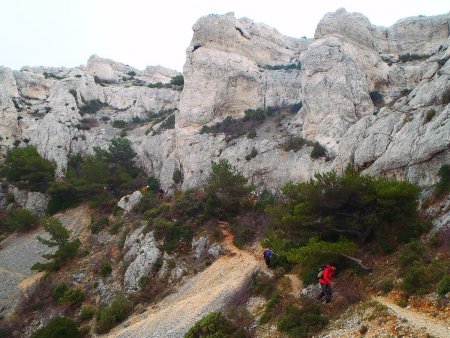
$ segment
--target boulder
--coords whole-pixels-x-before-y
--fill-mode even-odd
[[[125,254],[124,259],[130,263],[127,268],[124,275],[124,289],[128,292],[139,290],[139,282],[142,277],[147,276],[152,270],[155,263],[161,255],[161,252],[157,246],[155,239],[152,232],[148,232],[145,236],[142,232],[144,228],[144,227],[138,229],[128,236],[125,242],[124,248],[129,248]]]
[[[127,195],[121,198],[118,203],[117,205],[127,213],[130,213],[133,209],[140,201],[143,195],[140,191],[136,191],[131,194],[132,195]]]

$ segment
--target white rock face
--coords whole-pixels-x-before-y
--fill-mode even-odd
[[[124,257],[125,261],[131,261],[124,275],[124,289],[129,292],[137,290],[139,287],[139,282],[142,277],[148,276],[158,258],[160,257],[161,253],[156,244],[156,242],[152,231],[144,235],[142,232],[145,227],[141,227],[129,235],[128,235],[124,245],[126,252]]]
[[[210,170],[212,160],[226,159],[254,183],[278,189],[289,181],[309,180],[315,173],[334,169],[339,171],[349,164],[367,173],[407,179],[424,187],[431,187],[437,180],[437,171],[441,165],[450,161],[449,108],[446,96],[450,89],[450,59],[449,15],[406,18],[387,28],[374,26],[360,13],[348,13],[343,9],[325,15],[318,25],[314,39],[297,39],[284,36],[272,28],[245,18],[237,20],[232,13],[202,17],[193,27],[193,38],[187,50],[184,71],[184,88],[154,88],[157,82],[168,84],[178,72],[158,66],[141,70],[93,55],[85,66],[75,68],[27,67],[15,72],[0,66],[0,154],[4,156],[7,149],[14,145],[33,144],[44,157],[56,162],[58,175],[64,175],[69,154],[92,153],[95,145],[106,149],[112,138],[120,135],[121,129],[111,127],[114,120],[122,120],[128,123],[127,136],[138,155],[136,161],[148,174],[158,177],[165,191],[173,186],[173,170],[182,169],[184,176],[183,189],[202,185]],[[233,139],[224,134],[201,134],[200,129],[228,118],[242,118],[246,109],[284,107],[287,111],[278,113],[255,126],[257,136],[252,139],[243,136]],[[296,152],[282,150],[282,144],[291,137],[302,137],[325,146],[328,157],[311,159],[312,146],[307,146]],[[161,119],[175,117],[175,127],[161,130]],[[88,114],[83,110],[93,102],[100,103],[102,109]],[[383,100],[375,106],[370,96],[379,93]],[[302,102],[302,109],[292,112],[288,111],[291,106]],[[258,156],[245,160],[254,147]]]
[[[338,34],[357,43],[361,44],[380,53],[387,54],[417,54],[421,55],[434,53],[440,46],[444,44],[449,35],[449,14],[430,17],[421,16],[408,18],[400,20],[389,28],[379,27],[372,25],[366,17],[359,13],[348,13],[343,9],[339,9],[337,12],[326,14],[316,27],[315,38],[319,39],[325,36],[330,35]]]
[[[143,195],[140,191],[136,191],[131,194],[132,195],[127,195],[121,198],[119,201],[117,205],[127,213],[130,213],[134,208],[140,201]]]

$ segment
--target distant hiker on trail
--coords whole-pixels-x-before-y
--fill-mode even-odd
[[[271,266],[271,257],[274,253],[270,250],[270,247],[266,247],[266,248],[263,253],[264,260],[266,264],[266,265],[269,269]]]
[[[332,294],[333,292],[332,287],[333,283],[331,279],[333,278],[336,268],[330,264],[326,264],[326,265],[321,267],[318,275],[319,281],[321,288],[321,292],[317,298],[319,301],[324,295],[325,297],[326,303],[330,303],[332,299]]]

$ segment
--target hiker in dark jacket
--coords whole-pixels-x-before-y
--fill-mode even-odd
[[[266,265],[269,269],[271,266],[271,257],[273,254],[273,253],[268,246],[266,248],[263,253],[264,260],[266,264]]]
[[[324,269],[322,275],[322,276],[319,280],[319,281],[321,288],[321,292],[318,297],[317,299],[320,300],[321,298],[325,296],[326,303],[331,303],[333,291],[332,288],[333,283],[332,280],[336,268],[333,266],[329,264],[327,264]]]

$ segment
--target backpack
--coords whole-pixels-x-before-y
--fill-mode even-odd
[[[321,279],[322,278],[323,278],[324,271],[326,267],[327,266],[323,265],[321,267],[320,265],[319,271],[317,275],[317,278]]]

